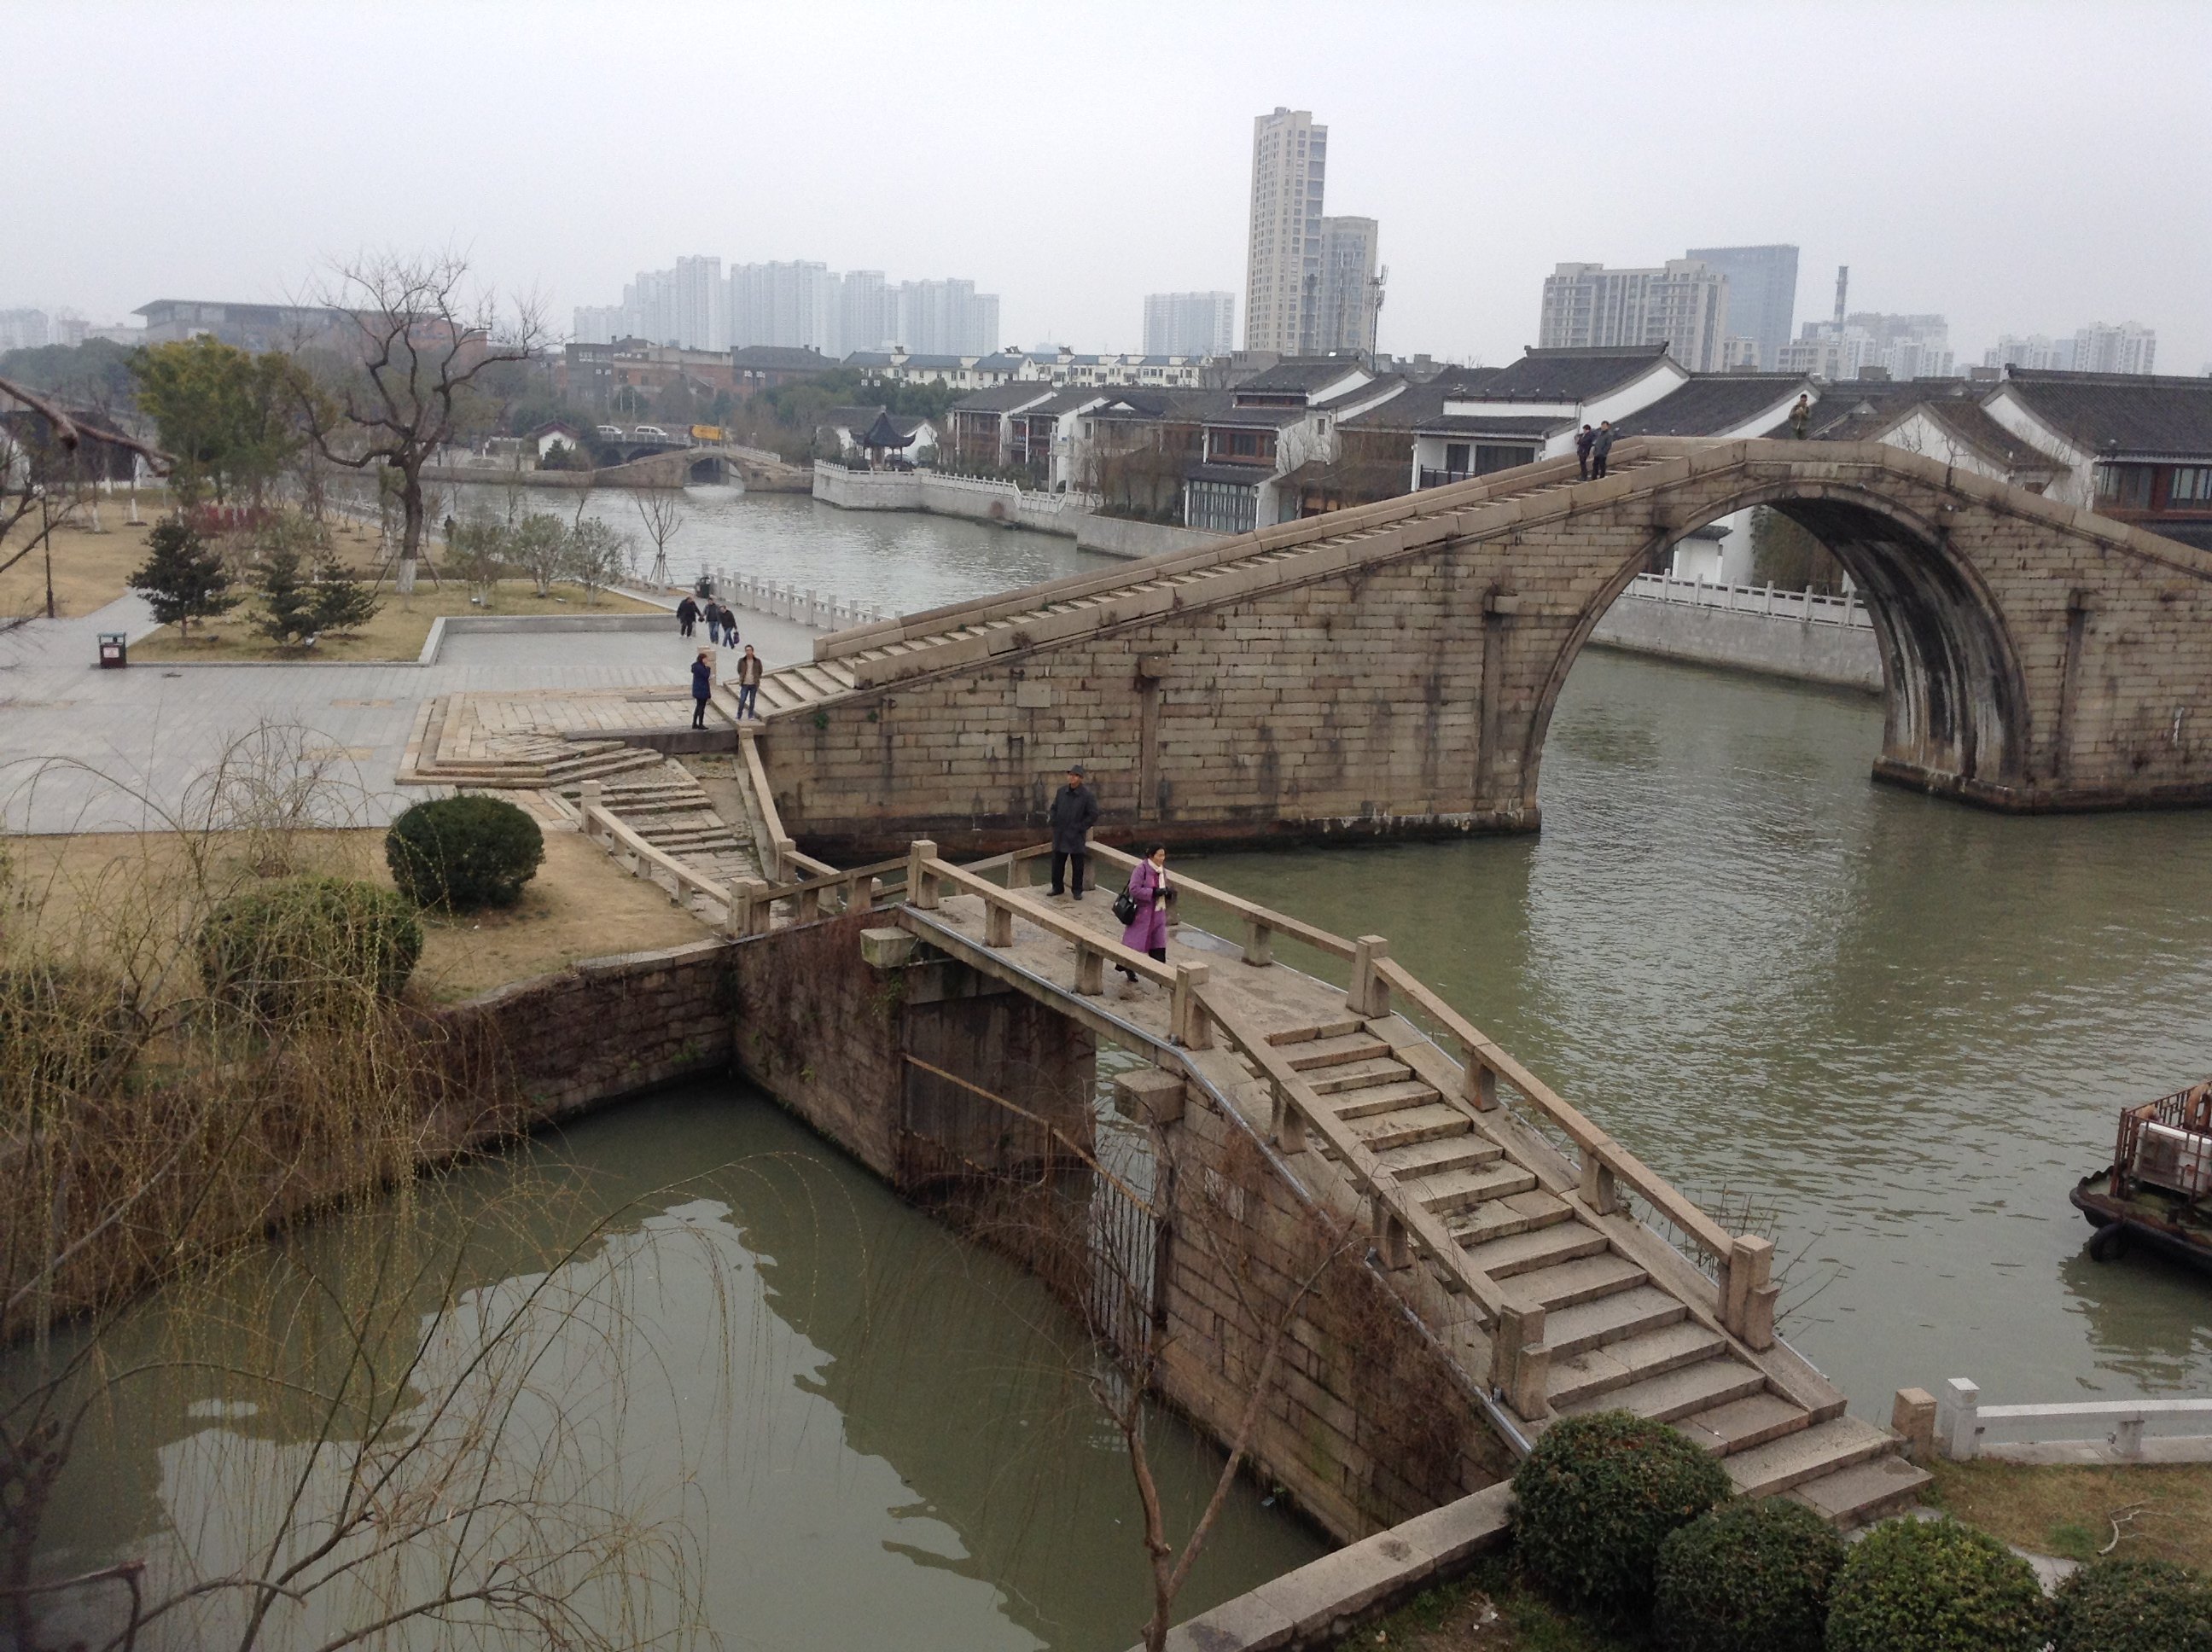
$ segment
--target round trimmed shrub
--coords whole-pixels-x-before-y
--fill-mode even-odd
[[[2192,1572],[2167,1562],[2134,1558],[2099,1561],[2075,1573],[2060,1586],[2051,1611],[2055,1652],[2212,1652],[2212,1591]]]
[[[1851,1547],[1831,1592],[1826,1652],[2040,1652],[2045,1643],[2049,1610],[2029,1564],[1985,1534],[1949,1520],[1926,1522],[1900,1520],[1877,1527]]]
[[[210,993],[222,1002],[266,1018],[324,1011],[369,993],[395,996],[405,984],[420,957],[423,934],[412,910],[401,896],[366,882],[303,875],[249,887],[222,902],[209,916],[198,938],[202,977]]]
[[[1670,1534],[1661,1546],[1656,1571],[1656,1619],[1659,1643],[1669,1652],[1821,1652],[1829,1588],[1844,1558],[1844,1544],[1831,1526],[1807,1505],[1777,1497],[1730,1502]]]
[[[1558,1420],[1547,1430],[1515,1474],[1514,1536],[1520,1559],[1535,1578],[1565,1602],[1618,1623],[1639,1619],[1650,1613],[1659,1551],[1668,1536],[1727,1498],[1732,1487],[1721,1463],[1675,1429],[1616,1410]]]
[[[524,810],[504,800],[478,796],[459,796],[418,803],[407,809],[389,829],[386,841],[386,859],[397,886],[418,905],[455,910],[514,904],[541,863],[544,849],[540,828]]]

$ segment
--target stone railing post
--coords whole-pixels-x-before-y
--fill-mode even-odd
[[[1723,1327],[1753,1350],[1762,1351],[1773,1346],[1775,1305],[1779,1289],[1770,1282],[1773,1247],[1771,1241],[1754,1236],[1736,1236],[1725,1261],[1722,1284],[1722,1318]]]
[[[1379,1018],[1390,1013],[1389,982],[1376,970],[1376,964],[1389,955],[1388,938],[1371,935],[1359,938],[1356,943],[1352,983],[1347,993],[1347,1005],[1352,1013],[1365,1018]]]
[[[908,872],[907,902],[921,910],[935,910],[939,904],[939,894],[935,883],[927,870],[927,864],[936,859],[937,845],[931,840],[913,840],[910,844]]]
[[[1245,963],[1259,967],[1265,967],[1273,964],[1271,927],[1255,918],[1248,916],[1245,920],[1245,938],[1243,960]]]
[[[1934,1455],[1938,1406],[1936,1398],[1920,1388],[1905,1388],[1895,1391],[1891,1428],[1904,1442],[1904,1455],[1913,1462],[1926,1462]]]
[[[1471,1045],[1462,1045],[1462,1056],[1466,1100],[1478,1111],[1494,1111],[1498,1105],[1496,1090],[1497,1074]]]
[[[1946,1457],[1959,1461],[1972,1461],[1978,1454],[1980,1427],[1978,1418],[1978,1385],[1966,1378],[1952,1378],[1946,1382],[1937,1430],[1940,1448]]]
[[[772,920],[771,904],[765,897],[769,885],[758,878],[737,879],[732,885],[726,932],[734,938],[744,938],[768,933]]]
[[[1548,1388],[1549,1349],[1545,1346],[1546,1309],[1541,1304],[1510,1297],[1502,1304],[1492,1330],[1491,1387],[1515,1412],[1526,1420],[1536,1421],[1549,1413]]]
[[[1286,1090],[1279,1082],[1270,1081],[1272,1106],[1269,1134],[1271,1142],[1287,1156],[1303,1153],[1307,1148],[1306,1121],[1293,1102]]]
[[[604,786],[600,780],[586,780],[581,783],[580,793],[580,810],[583,828],[587,837],[592,835],[595,814],[603,805]]]
[[[1579,1154],[1579,1193],[1583,1201],[1595,1215],[1611,1215],[1620,1208],[1613,1173],[1600,1157],[1584,1145]]]
[[[1195,989],[1207,980],[1210,969],[1205,964],[1185,964],[1176,965],[1171,989],[1170,1024],[1174,1042],[1188,1049],[1212,1048],[1212,1021]]]

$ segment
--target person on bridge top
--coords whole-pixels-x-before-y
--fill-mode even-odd
[[[681,636],[688,638],[693,635],[695,624],[700,615],[699,607],[688,593],[680,602],[676,610],[676,616],[678,619]]]
[[[1133,951],[1143,951],[1156,961],[1165,963],[1168,911],[1176,892],[1170,885],[1165,870],[1167,850],[1164,845],[1155,845],[1131,872],[1127,890],[1138,907],[1136,915],[1125,929],[1121,943]],[[1139,977],[1124,964],[1115,966],[1134,984]]]
[[[1808,393],[1802,393],[1788,415],[1792,438],[1802,440],[1807,438],[1812,410]]]
[[[1052,835],[1052,869],[1049,895],[1057,897],[1063,893],[1065,875],[1073,862],[1073,899],[1082,900],[1087,868],[1087,835],[1098,821],[1101,811],[1095,794],[1085,785],[1085,772],[1080,764],[1068,768],[1066,784],[1055,795],[1047,817]]]
[[[1575,450],[1577,457],[1579,474],[1583,479],[1588,479],[1590,474],[1591,452],[1595,438],[1592,427],[1585,422],[1581,428],[1575,440]]]
[[[1592,462],[1590,474],[1593,479],[1603,478],[1607,474],[1609,452],[1615,439],[1610,421],[1602,421],[1593,440],[1591,452]]]
[[[710,649],[701,648],[691,665],[692,695],[696,705],[691,727],[700,730],[705,726],[705,713],[713,688],[714,669],[710,662]]]
[[[737,668],[737,679],[738,685],[738,716],[758,718],[755,705],[757,691],[763,672],[763,662],[757,654],[752,645],[745,645]]]

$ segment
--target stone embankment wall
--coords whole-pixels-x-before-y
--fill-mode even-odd
[[[947,476],[931,471],[855,471],[839,465],[817,463],[814,474],[814,497],[844,509],[916,511],[995,523],[1074,538],[1080,547],[1130,558],[1140,558],[1216,542],[1226,536],[1200,530],[1094,514],[1085,495],[1049,493],[1022,489],[1010,482]]]
[[[1884,687],[1879,644],[1871,629],[1808,622],[1783,615],[1767,615],[1644,598],[1630,593],[1620,597],[1598,622],[1589,640],[1592,645],[1723,668],[1880,693]]]

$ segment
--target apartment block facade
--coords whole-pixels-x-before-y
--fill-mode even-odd
[[[1225,290],[1147,295],[1144,307],[1143,350],[1147,355],[1225,356],[1235,350],[1235,295]]]
[[[1726,359],[1723,345],[1729,332],[1729,283],[1723,271],[1700,260],[1684,258],[1654,268],[1612,269],[1596,264],[1561,263],[1544,282],[1539,325],[1539,349],[1611,349],[1663,344],[1681,366],[1693,371],[1717,371]]]

